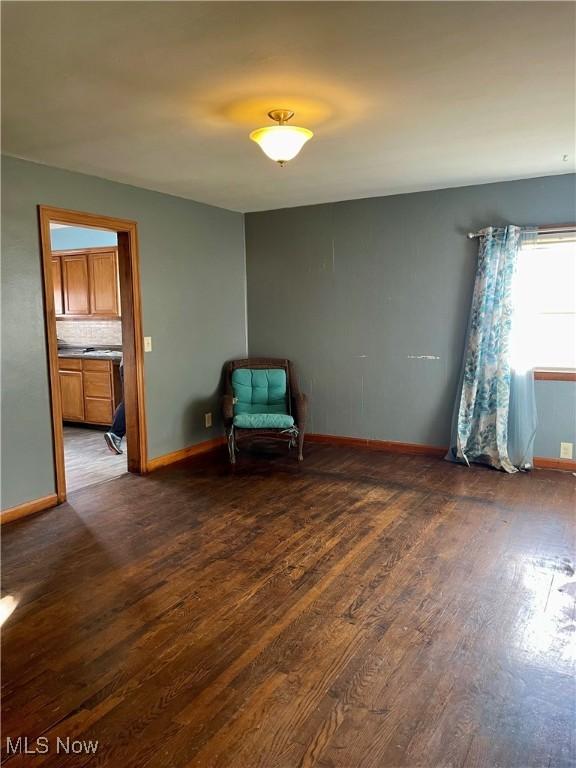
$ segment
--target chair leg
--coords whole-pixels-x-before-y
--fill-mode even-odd
[[[233,426],[228,435],[228,447],[230,463],[235,465],[236,461],[236,450]]]
[[[298,459],[299,461],[303,461],[303,452],[304,436],[304,432],[300,431],[298,435]]]

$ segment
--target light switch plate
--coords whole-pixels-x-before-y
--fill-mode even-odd
[[[205,427],[208,428],[212,426],[212,414],[210,411],[209,413],[205,413],[204,417],[205,423]]]
[[[144,336],[144,351],[147,352],[151,352],[152,350],[152,339],[150,336],[146,336],[145,338]]]
[[[569,459],[573,459],[573,443],[569,442],[561,442],[560,447],[560,458]]]

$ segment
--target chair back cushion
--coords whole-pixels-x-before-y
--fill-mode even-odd
[[[234,407],[234,415],[243,414],[288,414],[287,382],[286,369],[268,369],[236,368],[232,373],[231,381],[235,400]]]

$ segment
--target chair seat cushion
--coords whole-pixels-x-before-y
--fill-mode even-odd
[[[287,429],[294,426],[294,418],[290,415],[282,413],[240,413],[234,416],[233,422],[234,426],[243,429]]]

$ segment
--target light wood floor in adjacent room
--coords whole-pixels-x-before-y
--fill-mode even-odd
[[[123,444],[124,454],[113,454],[106,446],[103,429],[65,425],[64,432],[65,467],[67,491],[70,492],[118,477],[127,471],[126,444],[124,439]]]
[[[576,626],[574,564],[574,476],[547,471],[510,476],[487,469],[452,466],[439,460],[317,445],[308,447],[304,464],[279,452],[241,456],[234,471],[220,452],[141,477],[130,475],[72,494],[68,505],[6,527],[2,536],[4,591],[20,602],[3,630],[3,736],[98,739],[97,756],[55,754],[8,758],[6,766],[106,766],[110,768],[400,768],[567,768],[575,765],[574,640]]]

